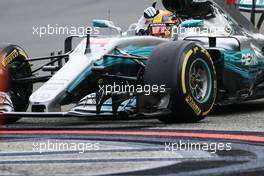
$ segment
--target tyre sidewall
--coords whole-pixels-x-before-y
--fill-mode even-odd
[[[212,108],[215,102],[217,85],[215,68],[214,67],[213,62],[207,50],[198,44],[193,42],[186,47],[182,48],[182,52],[178,52],[176,57],[180,57],[178,65],[178,69],[175,69],[174,77],[173,90],[172,92],[178,94],[177,96],[173,95],[171,96],[172,100],[172,104],[172,109],[176,114],[179,107],[181,112],[185,112],[184,115],[189,116],[187,115],[196,116],[202,118],[208,115]],[[209,75],[210,73],[211,80],[209,80],[211,83],[209,87],[210,93],[206,101],[202,102],[198,102],[193,96],[190,89],[189,82],[189,74],[192,63],[198,58],[204,62],[207,66]]]

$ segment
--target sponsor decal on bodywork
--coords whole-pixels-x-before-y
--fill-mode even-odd
[[[252,49],[245,49],[240,52],[226,51],[224,51],[224,65],[225,69],[227,69],[239,74],[243,77],[247,79],[255,79],[258,73],[260,68],[263,67],[264,63],[260,62],[255,53]],[[250,70],[249,68],[250,66]]]
[[[258,62],[254,53],[243,53],[242,56],[242,64],[248,66],[253,65],[257,65],[258,63]]]

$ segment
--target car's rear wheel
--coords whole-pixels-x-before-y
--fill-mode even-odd
[[[201,120],[209,114],[215,102],[217,87],[216,74],[212,59],[206,49],[197,43],[188,41],[179,41],[175,42],[171,42],[161,45],[154,49],[152,54],[149,58],[144,77],[144,83],[152,85],[164,85],[171,90],[171,97],[168,109],[173,113],[169,115],[159,117],[160,121],[168,123],[186,123],[197,122]]]
[[[1,78],[7,85],[1,88],[3,90],[0,90],[1,91],[6,93],[6,95],[10,97],[11,101],[10,106],[7,101],[6,103],[5,101],[5,106],[9,106],[11,107],[7,109],[13,109],[14,111],[18,111],[22,112],[27,110],[29,103],[29,97],[32,93],[33,89],[33,83],[17,82],[13,81],[16,80],[23,78],[26,78],[32,76],[32,73],[31,66],[27,60],[28,57],[24,50],[18,46],[14,45],[1,45],[0,52],[1,50],[1,66],[2,72],[6,72],[6,74],[1,74],[2,78]],[[19,117],[15,118],[11,118],[9,119],[4,117],[0,117],[2,118],[2,123],[8,124],[13,123],[19,120],[21,118]]]

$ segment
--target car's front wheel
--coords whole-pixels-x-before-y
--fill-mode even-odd
[[[31,66],[27,60],[28,56],[23,49],[16,45],[1,45],[0,50],[1,78],[2,85],[0,91],[2,92],[1,96],[2,102],[1,107],[2,105],[2,111],[11,110],[18,111],[22,112],[27,110],[29,103],[29,97],[32,93],[33,89],[33,84],[29,83],[14,81],[19,79],[26,78],[32,76]],[[8,119],[2,116],[1,123],[9,124],[18,121],[20,117]]]
[[[149,58],[144,77],[145,84],[152,84],[164,85],[171,90],[169,108],[172,113],[169,115],[159,117],[159,120],[168,123],[184,123],[197,122],[201,120],[209,114],[215,102],[217,88],[216,73],[212,59],[206,49],[196,42],[184,41],[179,41],[175,42],[171,42],[161,45],[154,49],[152,54]]]

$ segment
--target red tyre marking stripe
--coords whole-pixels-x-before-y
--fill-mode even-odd
[[[121,135],[138,136],[169,137],[185,137],[211,139],[216,139],[237,140],[244,141],[259,142],[264,142],[264,136],[245,135],[229,134],[218,134],[206,133],[184,132],[157,132],[135,131],[104,131],[82,130],[0,130],[0,134],[5,135],[67,135],[65,134],[74,135]]]

